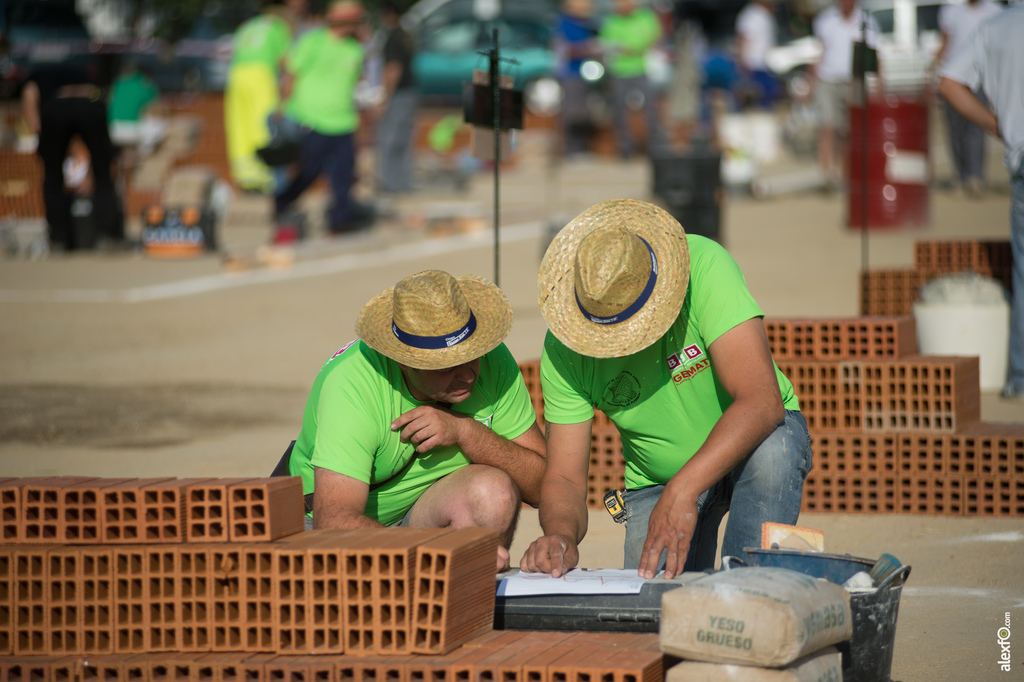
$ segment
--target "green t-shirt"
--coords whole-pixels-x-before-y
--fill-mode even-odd
[[[231,65],[258,63],[264,64],[271,69],[272,73],[277,73],[281,61],[287,52],[291,41],[291,28],[283,18],[272,14],[261,14],[244,23],[234,34]]]
[[[157,88],[149,78],[140,72],[136,72],[120,76],[112,84],[110,99],[108,105],[108,121],[137,122],[146,106],[156,99],[159,93]]]
[[[322,134],[337,135],[352,133],[358,128],[359,121],[354,95],[362,68],[365,51],[355,38],[338,39],[326,26],[307,32],[297,43],[286,60],[286,68],[295,76],[292,93],[286,108],[286,115]]]
[[[302,428],[291,455],[290,472],[303,478],[304,494],[314,490],[314,467],[330,469],[369,484],[370,488],[365,514],[385,524],[399,521],[425,490],[435,481],[469,463],[469,459],[455,446],[440,447],[416,456],[413,444],[401,442],[400,431],[391,431],[390,424],[399,416],[424,403],[412,398],[397,363],[357,340],[340,349],[325,364],[315,380],[305,409]],[[481,358],[480,375],[469,398],[451,407],[453,411],[470,415],[500,436],[512,441],[530,429],[536,418],[522,375],[510,351],[503,344]]]
[[[599,33],[599,39],[610,52],[608,63],[611,76],[623,78],[639,76],[645,74],[645,53],[657,43],[662,33],[661,26],[657,17],[650,8],[638,8],[628,15],[611,14],[602,23]]]
[[[697,451],[732,400],[719,381],[707,349],[722,334],[748,320],[764,315],[748,290],[739,266],[726,250],[710,239],[688,234],[691,265],[690,282],[680,314],[666,334],[648,348],[624,358],[599,359],[583,356],[565,347],[548,331],[540,364],[546,421],[558,424],[580,423],[592,418],[594,406],[606,413],[620,431],[626,465],[625,484],[629,490],[667,482]],[[799,410],[799,404],[790,381],[775,367],[785,409]]]

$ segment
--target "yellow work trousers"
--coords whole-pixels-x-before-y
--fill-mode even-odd
[[[267,117],[278,107],[279,95],[275,74],[265,64],[250,63],[232,66],[228,75],[224,98],[225,130],[228,157],[234,182],[242,189],[272,193],[274,186],[273,172],[256,156],[256,151],[267,144],[270,136],[267,125]]]

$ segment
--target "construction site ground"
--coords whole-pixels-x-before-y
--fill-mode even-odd
[[[485,170],[473,176],[462,192],[446,185],[436,172],[417,192],[388,201],[385,213],[370,230],[342,238],[325,237],[317,220],[328,200],[321,190],[303,199],[313,220],[310,238],[290,249],[266,249],[271,232],[269,199],[236,196],[219,228],[222,250],[189,260],[155,260],[137,252],[61,254],[38,261],[11,259],[0,262],[0,469],[4,476],[54,475],[224,477],[267,476],[298,429],[309,386],[325,359],[354,337],[354,320],[364,301],[407,275],[430,267],[494,278],[492,174]],[[801,515],[800,525],[824,530],[827,550],[867,558],[890,552],[914,567],[901,600],[892,678],[901,681],[1024,679],[1024,637],[1012,638],[1013,675],[1000,674],[998,628],[1024,629],[1024,526],[1019,518],[814,513]],[[846,317],[858,315],[858,274],[862,268],[911,267],[915,240],[1007,238],[1010,193],[997,151],[990,158],[991,191],[979,200],[936,189],[931,193],[931,224],[920,228],[861,232],[845,226],[846,193],[805,192],[759,200],[736,191],[725,195],[720,237],[742,267],[750,288],[766,314],[773,317]],[[546,328],[536,303],[536,271],[551,231],[591,204],[613,198],[651,199],[651,169],[645,159],[622,162],[602,157],[552,165],[545,152],[552,140],[544,131],[522,135],[515,164],[503,171],[500,188],[500,283],[514,306],[514,327],[506,342],[518,360],[538,358]],[[581,551],[582,567],[621,567],[622,530],[603,512],[594,512]],[[1002,400],[994,389],[982,392],[982,420],[1024,423],[1024,403]],[[536,510],[525,510],[512,551],[514,563],[539,532]],[[949,170],[940,147],[933,160],[937,177]],[[807,160],[781,163],[772,172],[806,169]]]

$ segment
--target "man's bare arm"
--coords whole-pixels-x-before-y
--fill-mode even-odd
[[[328,469],[314,467],[314,487],[315,491],[313,515],[315,529],[335,528],[340,529],[375,528],[384,527],[381,523],[368,517],[364,513],[369,491],[368,484],[343,474]]]
[[[982,103],[966,85],[947,77],[943,77],[939,84],[939,92],[953,108],[963,116],[992,135],[1001,139],[997,117],[991,110]]]
[[[547,424],[547,431],[550,456],[542,485],[539,512],[539,518],[544,535],[529,546],[520,563],[521,570],[547,572],[557,577],[576,566],[579,560],[578,545],[587,533],[589,517],[586,502],[592,420],[576,424]]]
[[[401,430],[402,441],[414,443],[417,452],[424,453],[438,446],[457,446],[474,463],[496,467],[508,473],[516,484],[524,501],[534,506],[538,505],[540,498],[540,488],[546,462],[546,448],[543,436],[535,423],[524,433],[512,440],[505,439],[471,417],[438,406],[424,405],[407,412],[393,422],[392,430]]]
[[[647,536],[639,566],[640,576],[653,577],[663,550],[667,549],[666,578],[682,572],[696,523],[698,497],[731,471],[783,422],[785,413],[765,331],[760,318],[753,318],[726,332],[708,347],[717,376],[733,400],[696,453],[668,483],[651,515]]]

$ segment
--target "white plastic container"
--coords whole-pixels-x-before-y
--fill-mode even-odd
[[[912,306],[916,320],[918,351],[923,355],[978,355],[981,390],[1000,390],[1005,383],[1008,363],[1010,306],[1004,301],[987,303],[917,302]]]

